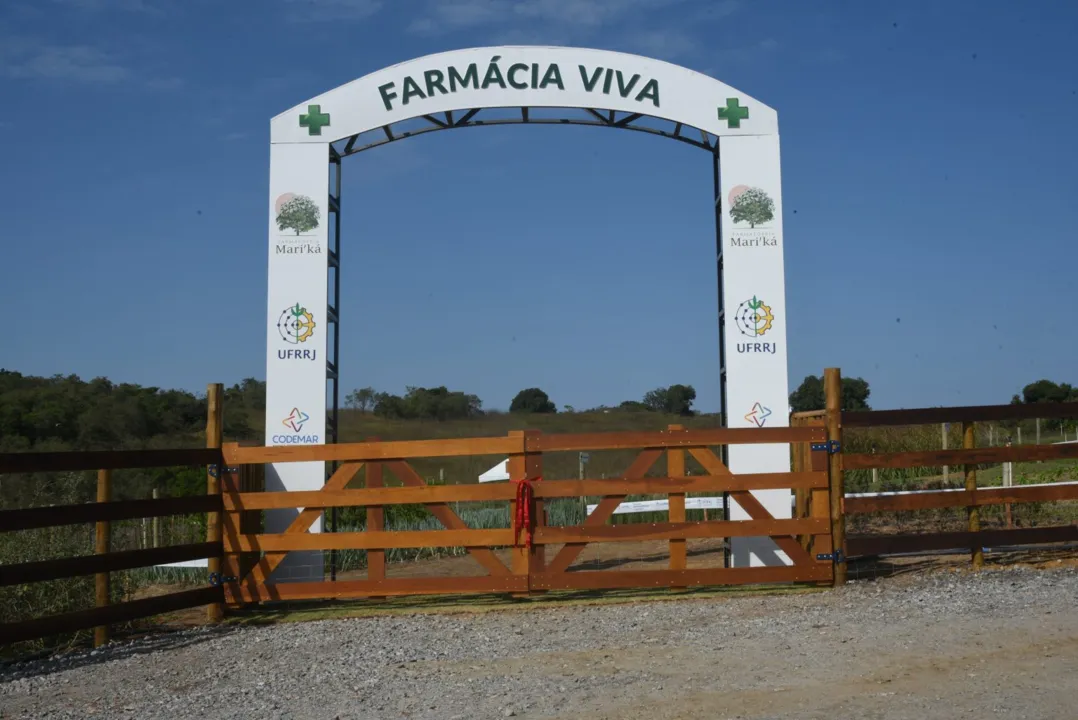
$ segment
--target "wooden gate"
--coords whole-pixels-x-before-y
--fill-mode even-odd
[[[225,445],[224,456],[232,471],[224,476],[222,521],[225,558],[222,569],[226,598],[231,603],[320,598],[378,597],[418,594],[511,593],[516,595],[553,590],[662,587],[791,582],[831,583],[832,577],[825,429],[816,427],[683,430],[676,427],[665,431],[564,435],[545,435],[532,431],[512,431],[507,437],[258,448]],[[689,568],[685,542],[694,538],[769,537],[791,562],[788,566]],[[320,491],[242,492],[237,482],[241,466],[250,464],[331,460],[342,463]],[[366,550],[366,578],[306,582],[272,582],[271,575],[290,551]],[[386,552],[392,548],[464,547],[483,573],[474,576],[387,577]],[[411,464],[415,458],[507,455],[510,483],[429,485]],[[664,569],[596,570],[572,566],[589,543],[667,541],[670,561]],[[554,479],[543,475],[544,453],[635,449],[636,457],[621,477],[602,479]],[[791,443],[795,457],[805,459],[794,472],[732,475],[714,447],[742,443]],[[687,521],[685,506],[688,493],[721,493],[743,508],[751,519]],[[668,522],[609,524],[616,509],[630,495],[665,496],[669,510]],[[470,529],[450,504],[509,502],[510,528]],[[436,530],[386,530],[384,523],[386,505],[423,504],[443,527]],[[309,533],[325,508],[366,507],[366,527],[361,532]],[[789,489],[812,499],[796,517],[776,520],[751,492],[766,489]],[[559,498],[601,497],[582,524],[548,525],[545,505]],[[251,515],[259,510],[300,509],[284,532],[269,534],[250,530]],[[686,458],[692,458],[705,474],[687,474]],[[362,474],[362,487],[349,487]],[[665,457],[665,473],[655,466]]]

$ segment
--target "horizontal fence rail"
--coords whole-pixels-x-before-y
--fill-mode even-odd
[[[949,465],[971,465],[1010,462],[1037,461],[1053,459],[1078,459],[1078,443],[1072,444],[1002,446],[983,448],[921,451],[873,454],[850,454],[844,456],[844,466],[845,470],[927,467]]]
[[[848,551],[851,556],[870,556],[952,550],[967,550],[972,547],[989,548],[1002,548],[1015,546],[1078,542],[1078,525],[982,530],[978,532],[949,532],[862,536],[851,536],[848,540]]]
[[[220,496],[203,495],[156,499],[127,500],[57,506],[48,506],[0,511],[0,532],[36,529],[83,523],[147,518],[220,511],[222,506]]]
[[[242,447],[234,444],[224,446],[225,461],[231,465],[259,463],[326,461],[344,462],[486,455],[508,455],[529,453],[656,448],[699,447],[738,444],[821,442],[827,438],[824,428],[806,427],[725,429],[724,428],[671,431],[598,433],[521,437],[504,437],[349,443],[330,445],[304,446]]]
[[[873,411],[843,411],[841,415],[842,426],[846,428],[857,427],[872,427],[971,422],[994,422],[1011,420],[1044,419],[1054,418],[1059,419],[1078,418],[1078,403],[1041,403],[982,406],[965,406]]]
[[[108,572],[132,569],[221,556],[223,545],[219,542],[206,542],[147,549],[111,552],[103,554],[73,557],[0,566],[0,587]]]
[[[174,449],[62,452],[36,452],[0,453],[0,474],[87,471],[105,468],[112,470],[186,466],[204,466],[220,464],[223,458],[219,449]]]
[[[206,587],[57,615],[14,623],[0,624],[0,644],[21,642],[47,636],[114,624],[180,610],[221,602],[223,598],[222,587]]]
[[[296,508],[318,508],[377,505],[491,501],[515,499],[517,491],[513,484],[489,484],[378,488],[339,490],[283,491],[252,493],[225,493],[222,507],[230,511]],[[536,498],[546,499],[601,495],[630,494],[647,494],[800,488],[807,489],[827,487],[827,473],[769,473],[716,476],[652,477],[639,479],[551,480],[535,484],[532,491]]]
[[[248,535],[236,534],[231,548],[240,552],[267,551],[374,549],[441,547],[506,547],[514,544],[516,535],[512,529],[465,529],[457,530],[341,532],[326,534],[293,533]],[[678,523],[648,523],[591,527],[543,527],[535,529],[533,541],[538,544],[553,544],[742,537],[807,534],[827,534],[826,520],[806,518],[762,521],[705,521]]]
[[[1072,500],[1078,500],[1078,482],[1067,482],[1020,486],[980,488],[975,490],[951,489],[897,493],[882,493],[874,496],[854,497],[847,495],[845,501],[846,514],[859,514],[979,506]]]

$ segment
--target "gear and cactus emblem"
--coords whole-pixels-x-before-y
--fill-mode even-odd
[[[743,335],[750,337],[759,337],[764,335],[772,328],[772,324],[775,319],[770,307],[755,296],[750,300],[744,301],[738,306],[735,317],[738,328]]]
[[[298,303],[283,311],[278,320],[277,327],[282,338],[289,344],[298,344],[306,342],[313,334],[316,326],[313,315]]]

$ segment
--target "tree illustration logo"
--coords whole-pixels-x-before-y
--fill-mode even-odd
[[[755,296],[750,300],[743,301],[738,307],[735,315],[735,319],[739,330],[743,335],[750,337],[759,337],[765,335],[771,328],[775,318],[770,307]]]
[[[309,196],[286,193],[279,196],[275,204],[276,216],[276,224],[281,232],[291,229],[296,235],[316,229],[319,225],[320,211],[316,203]]]
[[[774,218],[774,201],[760,188],[738,185],[731,190],[729,194],[730,217],[736,223],[748,222],[751,229],[770,221]]]

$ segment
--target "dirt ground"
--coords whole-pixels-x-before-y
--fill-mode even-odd
[[[1078,690],[1078,554],[1072,549],[989,556],[987,569],[974,573],[963,556],[905,559],[853,566],[853,582],[840,590],[745,589],[636,593],[552,594],[536,600],[439,601],[416,605],[406,599],[324,605],[319,612],[243,618],[247,624],[153,634],[100,651],[0,669],[0,717],[205,718],[382,718],[477,719],[509,717],[672,720],[806,718],[811,719],[1072,718]],[[665,543],[657,543],[619,566],[665,562]],[[426,572],[475,565],[468,557],[431,560]],[[722,550],[711,547],[696,556],[712,563]]]

